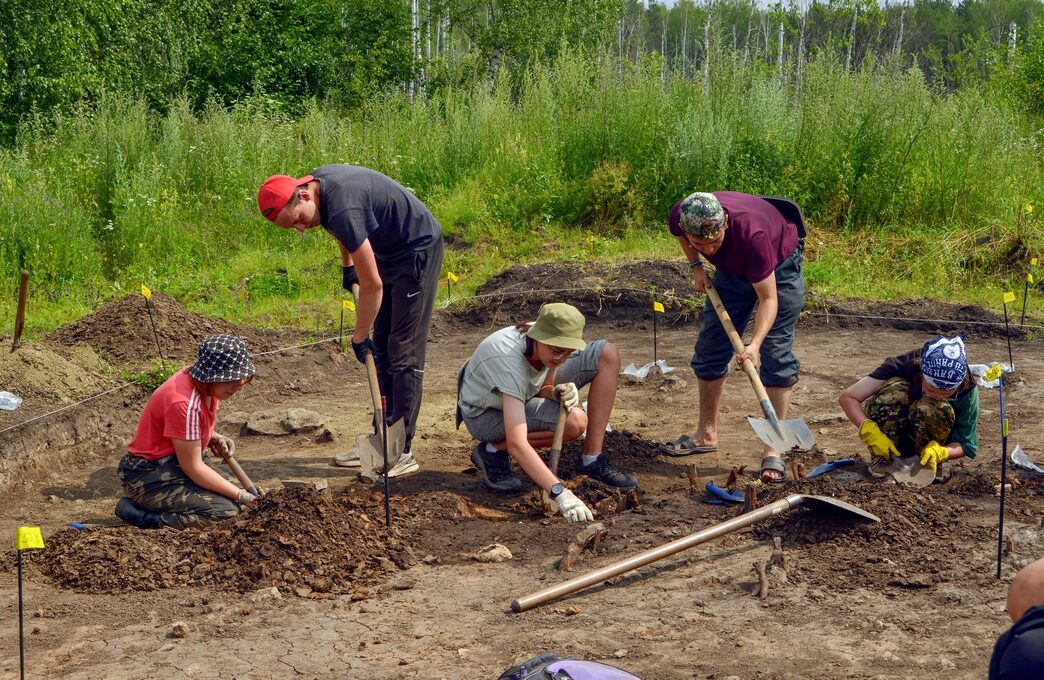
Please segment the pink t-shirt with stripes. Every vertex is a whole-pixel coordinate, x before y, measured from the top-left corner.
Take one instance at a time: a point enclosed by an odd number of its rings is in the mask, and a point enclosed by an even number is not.
[[[179,371],[161,385],[150,397],[140,419],[133,438],[128,445],[128,451],[132,454],[148,460],[155,460],[174,454],[173,439],[192,441],[198,440],[205,450],[214,432],[219,399],[212,397],[209,408],[204,398],[193,386],[190,375],[184,369]]]

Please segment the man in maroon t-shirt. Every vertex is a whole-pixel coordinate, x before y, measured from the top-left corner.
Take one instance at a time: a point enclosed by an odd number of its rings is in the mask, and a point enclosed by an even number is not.
[[[796,225],[764,198],[736,192],[694,193],[672,206],[669,217],[670,231],[678,240],[689,261],[696,290],[704,293],[712,282],[737,330],[742,334],[757,304],[758,309],[750,341],[741,353],[735,355],[737,366],[749,359],[760,365],[759,374],[779,418],[786,418],[792,390],[798,379],[799,363],[792,350],[796,323],[803,304],[803,245]],[[700,410],[698,427],[693,437],[684,435],[664,449],[672,455],[716,451],[718,414],[729,362],[735,352],[708,298],[691,365],[699,381]],[[767,447],[762,465],[763,480],[782,480],[784,470],[779,452]],[[717,267],[712,279],[704,269],[704,259]]]

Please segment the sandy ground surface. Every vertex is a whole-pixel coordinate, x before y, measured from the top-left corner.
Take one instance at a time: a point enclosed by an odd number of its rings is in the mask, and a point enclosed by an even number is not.
[[[333,435],[238,436],[237,457],[257,483],[275,489],[286,477],[329,480],[323,507],[354,510],[367,531],[344,538],[302,530],[285,506],[279,528],[264,528],[287,551],[369,549],[357,570],[340,572],[325,586],[293,584],[299,572],[270,577],[280,595],[264,592],[255,567],[266,558],[248,550],[267,534],[248,532],[263,519],[248,517],[222,534],[199,535],[200,550],[217,543],[239,546],[222,578],[203,586],[190,565],[162,564],[173,540],[120,525],[111,512],[120,491],[114,469],[144,401],[142,390],[132,387],[1,435],[4,451],[0,533],[12,538],[17,525],[41,526],[50,550],[82,562],[94,554],[103,569],[80,579],[47,571],[45,557],[34,553],[25,569],[26,676],[62,678],[496,678],[507,666],[545,651],[605,661],[647,678],[984,678],[994,639],[1008,624],[1003,599],[1016,568],[1044,554],[1044,484],[1028,473],[1016,473],[1005,524],[1008,537],[1000,580],[994,579],[998,498],[993,494],[1001,450],[997,391],[982,391],[981,454],[942,483],[921,491],[870,481],[863,461],[825,481],[792,482],[763,491],[764,501],[788,492],[833,493],[885,518],[873,528],[816,516],[802,508],[683,552],[604,584],[520,614],[510,611],[511,600],[738,515],[743,508],[707,505],[703,493],[691,493],[685,463],[696,464],[700,480],[724,484],[732,468],[757,464],[761,448],[744,416],[759,411],[745,375],[730,375],[724,401],[719,452],[684,458],[656,457],[653,445],[695,428],[696,383],[688,367],[696,326],[680,321],[659,334],[658,353],[677,373],[621,385],[612,420],[614,453],[639,475],[642,506],[602,516],[609,533],[596,552],[583,552],[570,574],[555,567],[580,528],[538,514],[529,482],[518,496],[486,492],[467,459],[473,441],[452,427],[456,369],[490,328],[440,320],[429,346],[423,410],[415,449],[422,471],[392,483],[395,550],[382,557],[383,509],[373,486],[328,463],[369,421],[364,371],[330,344],[260,356],[258,380],[224,405],[222,414],[297,407],[317,412]],[[930,334],[920,330],[846,327],[814,318],[801,322],[796,347],[803,367],[791,414],[811,424],[819,450],[799,459],[806,470],[822,460],[867,454],[835,402],[838,392],[887,357],[920,345]],[[1012,437],[1035,459],[1044,460],[1044,343],[1020,338],[1013,346],[1018,372],[1005,396]],[[6,548],[0,566],[0,678],[18,677],[17,602],[13,552]],[[121,381],[91,369],[84,387],[71,367],[67,395],[43,383],[21,413],[5,414],[0,428]],[[587,338],[607,337],[619,345],[625,362],[652,360],[651,324],[639,318],[592,323]],[[1007,359],[1007,343],[970,328],[969,357],[973,363]],[[28,345],[41,354],[40,381],[59,369],[55,341]],[[478,563],[474,553],[494,541],[508,547],[514,558],[500,563]],[[105,574],[151,590],[121,592]],[[764,598],[755,564],[770,564]],[[66,528],[72,520],[88,524],[85,533]],[[177,579],[154,578],[157,568]],[[74,369],[91,362],[70,357]]]

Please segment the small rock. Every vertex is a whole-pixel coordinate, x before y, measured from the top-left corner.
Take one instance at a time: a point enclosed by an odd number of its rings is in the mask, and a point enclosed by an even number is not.
[[[61,500],[60,499],[57,495],[51,495],[47,496],[47,501],[52,504],[57,503]]]
[[[565,616],[573,616],[577,615],[581,613],[581,609],[575,606],[568,606],[564,611]]]
[[[44,629],[43,627],[39,625],[34,625],[31,630],[31,634],[35,634],[34,635],[42,633]]]
[[[44,610],[42,609],[37,609],[32,612],[32,617],[35,618],[43,618],[45,617]]]
[[[302,432],[309,433],[319,430],[325,426],[321,418],[316,412],[298,408],[289,408],[256,412],[250,415],[243,429],[244,434],[256,434],[277,436]]]
[[[458,657],[463,658],[467,656],[469,650],[465,648],[459,648],[457,651]]]
[[[626,657],[628,653],[626,649],[619,649],[613,652],[613,656],[616,658],[621,658]]]
[[[281,593],[277,587],[273,586],[274,587],[265,588],[255,591],[249,596],[249,600],[255,604],[267,601],[277,600],[282,598]]]
[[[186,622],[179,621],[172,624],[171,633],[173,637],[181,639],[187,637],[190,631],[190,630]]]
[[[413,578],[405,576],[392,580],[389,584],[390,588],[394,590],[409,590],[414,588],[417,584],[417,580]]]
[[[944,656],[940,655],[939,660],[940,665],[943,669],[947,670],[951,670],[956,669],[957,666],[955,662]]]
[[[285,487],[296,486],[310,487],[317,491],[322,491],[328,488],[329,484],[328,480],[324,479],[286,479],[281,481]]]
[[[422,558],[422,562],[426,564],[433,564],[439,562],[439,558],[431,554],[427,554]]]
[[[495,543],[480,548],[474,556],[475,560],[486,563],[494,563],[503,562],[512,559],[512,554],[506,546]]]

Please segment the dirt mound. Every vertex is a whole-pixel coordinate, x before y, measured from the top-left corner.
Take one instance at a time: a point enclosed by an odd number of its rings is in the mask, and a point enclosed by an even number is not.
[[[113,372],[87,347],[52,348],[43,343],[31,342],[19,346],[16,352],[0,351],[0,388],[23,398],[23,405],[14,412],[0,411],[0,424],[7,421],[18,422],[35,413],[35,407],[58,403],[67,404],[117,384]]]
[[[651,324],[653,298],[663,303],[665,312],[661,320],[667,325],[701,322],[704,297],[695,293],[688,270],[681,261],[642,260],[622,263],[549,263],[516,267],[499,273],[476,290],[477,298],[455,305],[449,313],[459,320],[474,324],[510,323],[534,319],[540,304],[552,301],[568,302],[581,310],[590,321],[595,319],[636,321]],[[802,327],[887,328],[921,331],[932,334],[966,332],[969,338],[1005,337],[1004,316],[989,309],[925,299],[880,302],[855,298],[836,299],[810,295],[806,301],[800,323]],[[1011,323],[1011,338],[1025,338],[1025,332]]]
[[[848,483],[816,478],[780,489],[770,488],[758,496],[762,505],[792,492],[829,496],[846,501],[878,516],[882,522],[870,523],[843,513],[801,506],[753,527],[752,532],[759,539],[781,538],[784,550],[791,549],[796,560],[789,576],[816,585],[826,585],[841,590],[866,587],[930,587],[940,582],[974,575],[981,570],[968,555],[955,553],[953,547],[958,538],[988,545],[995,536],[993,528],[978,526],[958,527],[954,520],[955,508],[948,502],[946,489],[937,487],[924,490],[874,482]]]
[[[454,512],[457,504],[444,498],[445,493],[394,501],[395,524],[390,534],[385,531],[380,495],[360,499],[351,489],[337,496],[303,487],[288,487],[265,496],[233,520],[201,530],[173,531],[143,531],[130,527],[101,528],[84,531],[62,530],[48,540],[48,550],[33,554],[30,561],[61,587],[84,592],[120,592],[188,586],[213,586],[243,592],[274,586],[282,591],[307,596],[330,593],[366,597],[368,587],[417,561],[404,538],[430,521]]]
[[[51,342],[69,345],[84,343],[91,347],[108,362],[120,366],[139,366],[158,356],[156,335],[165,358],[187,363],[196,359],[199,343],[208,336],[225,333],[237,335],[245,339],[253,352],[277,348],[282,333],[271,333],[238,326],[222,319],[203,316],[189,311],[173,298],[162,293],[156,292],[151,295],[151,315],[157,331],[154,335],[144,297],[136,294],[129,295],[105,305],[77,321],[61,327],[47,337]]]
[[[488,325],[493,322],[511,323],[534,319],[541,304],[553,301],[566,302],[575,306],[591,321],[596,318],[607,320],[647,320],[651,324],[653,292],[665,307],[664,322],[670,324],[698,317],[703,302],[693,299],[691,279],[685,265],[680,262],[647,260],[621,263],[551,263],[514,267],[496,275],[476,290],[477,299],[455,306],[452,314],[469,323]]]
[[[656,444],[645,439],[638,435],[626,430],[615,430],[606,434],[603,445],[603,453],[608,454],[613,465],[622,470],[631,472],[647,470],[656,465],[660,452]],[[559,475],[567,479],[577,475],[576,467],[581,454],[583,441],[574,441],[564,445],[560,460]]]
[[[801,320],[802,327],[870,328],[886,327],[898,330],[916,330],[931,334],[943,334],[952,335],[964,331],[969,338],[1005,337],[1009,331],[1012,338],[1025,339],[1027,333],[1009,319],[1009,326],[1006,332],[1003,315],[990,310],[972,305],[960,305],[937,300],[920,299],[881,302],[856,298],[834,299],[814,297],[806,300]]]

